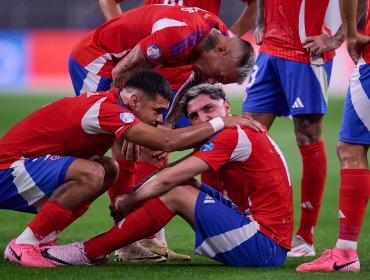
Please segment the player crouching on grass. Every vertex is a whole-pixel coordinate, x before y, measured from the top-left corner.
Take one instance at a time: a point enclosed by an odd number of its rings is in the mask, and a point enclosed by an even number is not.
[[[106,259],[106,255],[123,246],[156,232],[163,227],[177,214],[184,218],[194,229],[196,237],[195,250],[197,254],[211,258],[226,265],[260,267],[282,266],[290,249],[293,230],[292,190],[288,170],[284,156],[266,131],[257,131],[238,125],[219,131],[197,148],[193,153],[177,163],[165,168],[145,182],[134,192],[117,197],[111,211],[122,214],[125,218],[107,232],[88,240],[63,246],[52,246],[44,249],[39,253],[56,266],[65,265],[91,265],[102,259]],[[216,85],[201,84],[190,89],[182,100],[183,107],[192,125],[199,125],[214,118],[230,116],[230,106],[221,87]],[[194,176],[211,169],[217,171],[228,194],[234,203],[224,197],[218,192],[194,179]]]
[[[142,146],[166,152],[188,148],[211,136],[225,126],[246,125],[259,129],[258,122],[237,117],[231,118],[221,118],[193,127],[171,130],[165,130],[154,127],[163,121],[162,114],[167,108],[172,97],[169,84],[161,75],[148,70],[135,73],[127,81],[123,89],[112,89],[106,92],[89,92],[76,97],[64,98],[41,108],[24,119],[7,132],[0,141],[0,208],[37,214],[22,234],[9,243],[4,253],[5,259],[26,266],[44,267],[55,266],[52,262],[41,257],[40,252],[43,244],[55,241],[57,234],[86,212],[91,202],[106,191],[116,180],[118,173],[117,161],[103,156],[116,140],[127,140]]]

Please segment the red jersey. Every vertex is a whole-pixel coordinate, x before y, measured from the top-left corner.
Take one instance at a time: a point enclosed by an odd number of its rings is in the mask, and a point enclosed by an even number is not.
[[[364,60],[367,64],[370,64],[370,44],[366,44],[362,50],[362,56]],[[369,17],[370,7],[370,2],[369,0],[368,5],[366,23],[365,22],[364,33],[365,35],[370,36],[370,21]]]
[[[245,213],[250,220],[258,223],[259,227],[259,231],[268,236],[281,246],[288,250],[291,250],[291,241],[293,230],[293,210],[292,189],[288,170],[285,159],[280,150],[271,138],[265,133],[256,132],[248,128],[242,128],[238,127],[224,129],[192,154],[201,159],[207,163],[211,169],[219,173],[219,176],[224,188],[231,199],[237,206],[239,210]]]
[[[265,12],[264,16],[265,26],[265,35],[259,52],[261,52],[286,59],[304,63],[316,63],[321,64],[334,57],[336,51],[331,51],[324,53],[321,57],[311,58],[304,47],[303,49],[302,43],[308,36],[321,35],[323,27],[330,35],[330,31],[325,25],[324,20],[329,0],[315,0],[311,1],[297,0],[269,0],[265,2]]]
[[[128,54],[135,45],[140,44],[141,49],[146,58],[151,62],[153,66],[167,66],[167,67],[190,64],[195,55],[192,51],[210,32],[214,28],[219,29],[222,33],[227,34],[227,29],[224,23],[215,15],[199,8],[177,6],[155,5],[148,5],[131,10],[115,17],[105,23],[96,29],[87,34],[83,40],[73,48],[72,55],[78,63],[79,63],[89,71],[100,76],[111,78],[111,72],[114,66]]]
[[[49,154],[57,155],[74,156],[79,158],[88,159],[96,155],[103,156],[118,138],[129,128],[140,122],[133,114],[121,105],[118,98],[118,89],[112,89],[106,92],[86,93],[76,97],[64,98],[45,106],[28,116],[8,131],[0,141],[0,170],[10,168],[13,162],[21,158],[33,158]]]

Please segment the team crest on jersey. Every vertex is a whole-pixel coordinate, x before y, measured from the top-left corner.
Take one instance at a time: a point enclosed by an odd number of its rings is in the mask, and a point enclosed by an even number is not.
[[[147,47],[146,52],[147,55],[150,59],[157,60],[161,57],[162,53],[161,47],[155,44],[152,44]]]
[[[200,147],[200,151],[203,152],[209,151],[213,150],[214,146],[215,145],[211,142],[209,141],[205,143]]]
[[[124,123],[128,124],[134,122],[135,118],[135,117],[132,113],[128,112],[124,112],[120,113],[120,120]]]

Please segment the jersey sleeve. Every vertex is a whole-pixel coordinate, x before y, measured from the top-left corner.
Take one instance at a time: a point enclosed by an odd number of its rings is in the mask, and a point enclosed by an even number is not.
[[[208,141],[198,148],[192,153],[192,156],[195,156],[203,160],[212,169],[216,171],[220,169],[224,165],[233,160],[233,152],[235,149],[238,141],[238,137],[236,129],[225,129],[220,132],[214,136]]]
[[[140,121],[133,113],[117,104],[113,104],[107,103],[109,104],[102,103],[100,110],[99,117],[99,125],[102,130],[110,133],[115,134],[117,139],[129,128],[139,123]]]

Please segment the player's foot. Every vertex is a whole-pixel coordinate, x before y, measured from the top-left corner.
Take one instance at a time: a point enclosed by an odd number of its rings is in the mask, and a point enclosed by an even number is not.
[[[166,259],[165,257],[152,252],[146,248],[142,246],[137,242],[135,242],[131,244],[120,249],[115,251],[115,256],[114,260],[117,262],[142,263],[153,263],[165,261]]]
[[[167,261],[188,261],[191,259],[190,256],[182,254],[177,253],[173,251],[162,245],[162,244],[157,238],[153,238],[151,239],[144,239],[139,241],[140,244],[154,253],[162,256],[165,257]]]
[[[292,243],[292,249],[287,254],[288,257],[298,257],[311,256],[315,256],[315,251],[314,246],[305,241],[300,235],[296,235],[293,240]]]
[[[44,259],[40,252],[40,248],[36,245],[20,244],[16,244],[16,239],[13,239],[7,246],[4,252],[4,259],[19,264],[23,266],[38,267],[54,267],[54,265],[50,260]]]
[[[325,250],[323,254],[318,258],[314,261],[302,264],[296,268],[296,272],[356,272],[360,270],[360,264],[357,253],[356,249],[340,249],[335,247],[331,250]]]
[[[108,259],[107,255],[94,261],[90,261],[86,256],[84,249],[83,242],[77,242],[69,245],[55,246],[41,249],[41,255],[46,259],[52,262],[55,266],[72,265],[82,265],[86,266],[95,265],[106,262]]]

